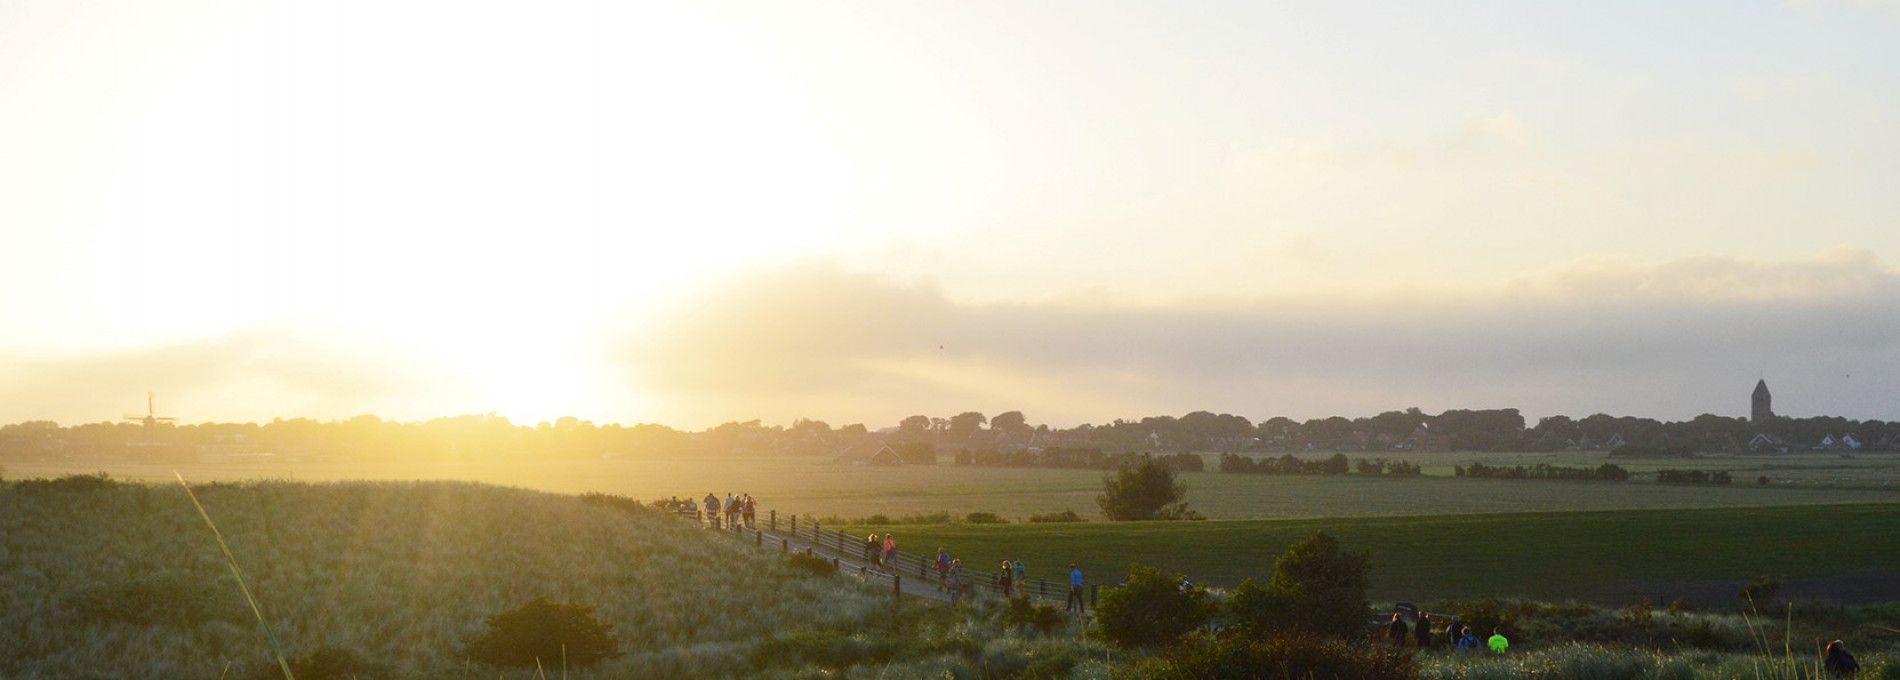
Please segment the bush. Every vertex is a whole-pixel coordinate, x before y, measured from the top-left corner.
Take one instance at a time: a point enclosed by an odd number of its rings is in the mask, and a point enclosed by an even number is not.
[[[1098,633],[1109,642],[1125,647],[1170,645],[1207,622],[1212,608],[1205,590],[1197,586],[1184,590],[1181,586],[1184,580],[1180,575],[1169,575],[1150,567],[1134,566],[1125,584],[1103,593],[1097,612]]]
[[[1366,593],[1370,556],[1368,552],[1347,552],[1328,534],[1318,532],[1294,546],[1276,560],[1273,576],[1263,588],[1250,580],[1243,582],[1229,599],[1228,611],[1236,626],[1255,632],[1291,632],[1324,636],[1349,637],[1362,630],[1369,614]]]
[[[1034,514],[1029,517],[1028,521],[1032,523],[1058,523],[1083,522],[1087,520],[1071,510],[1065,510],[1058,513]]]
[[[306,656],[287,660],[293,675],[300,680],[349,680],[361,677],[377,677],[387,672],[352,651],[325,646]],[[255,666],[247,675],[257,680],[272,680],[283,677],[281,667],[274,662]]]
[[[965,522],[972,524],[1006,524],[1008,521],[995,513],[991,512],[972,512],[965,516]]]
[[[808,553],[795,553],[788,558],[787,564],[794,569],[807,572],[817,577],[826,578],[836,575],[839,567],[830,560]]]
[[[1402,648],[1385,645],[1357,645],[1344,641],[1302,636],[1275,636],[1262,639],[1249,636],[1233,635],[1215,638],[1195,636],[1179,650],[1164,657],[1152,657],[1131,667],[1126,675],[1141,678],[1250,678],[1262,680],[1306,680],[1314,678],[1351,678],[1369,680],[1404,680],[1416,677],[1410,652]]]
[[[99,472],[88,475],[78,474],[62,476],[54,479],[25,479],[15,482],[15,486],[22,491],[94,492],[99,491],[108,491],[119,487],[121,483],[112,479],[107,473]]]
[[[1745,586],[1740,590],[1740,598],[1745,608],[1752,608],[1761,607],[1771,604],[1774,597],[1778,593],[1782,586],[1779,580],[1770,576],[1761,576]]]
[[[1064,612],[1049,604],[1035,604],[1026,596],[1010,598],[1004,617],[1006,624],[1026,626],[1046,635],[1054,631],[1063,625],[1065,618]]]
[[[526,668],[556,666],[579,669],[621,655],[618,641],[612,633],[613,626],[597,620],[592,607],[574,603],[554,602],[539,597],[520,608],[489,617],[486,631],[467,642],[466,653],[469,658],[491,665]]]
[[[1140,464],[1131,468],[1125,467],[1104,480],[1104,493],[1098,497],[1098,503],[1108,519],[1120,521],[1161,519],[1173,517],[1184,517],[1187,513],[1185,503],[1181,503],[1186,493],[1184,485],[1176,481],[1174,471],[1146,457]]]

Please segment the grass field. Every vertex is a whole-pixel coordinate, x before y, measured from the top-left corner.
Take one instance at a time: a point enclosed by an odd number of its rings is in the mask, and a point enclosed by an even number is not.
[[[622,638],[626,655],[583,677],[727,677],[752,670],[744,655],[793,620],[812,626],[860,626],[889,611],[889,596],[843,579],[822,581],[796,575],[773,556],[656,513],[631,514],[558,495],[456,483],[249,484],[202,490],[200,496],[228,540],[291,658],[329,647],[352,651],[388,669],[374,677],[496,677],[495,669],[470,664],[461,652],[464,638],[482,629],[484,619],[540,596],[591,604]],[[27,490],[11,484],[0,490],[0,677],[268,678],[270,653],[210,533],[178,486],[130,486],[90,491]]]
[[[80,461],[53,463],[4,462],[8,478],[104,471],[122,479],[168,481],[176,468],[195,481],[277,478],[313,481],[441,479],[474,481],[569,493],[599,491],[645,498],[748,492],[781,513],[852,517],[946,511],[959,515],[982,510],[1013,518],[1068,509],[1094,517],[1103,475],[1101,471],[950,466],[885,468],[840,466],[823,457],[755,457],[747,458],[523,461],[495,463],[249,463],[172,465],[113,461]],[[1754,487],[1749,474],[1734,488],[1665,486],[1648,483],[1591,483],[1458,479],[1444,476],[1404,479],[1289,477],[1208,473],[1183,474],[1191,506],[1214,519],[1247,519],[1419,515],[1542,511],[1735,507],[1900,501],[1900,489]],[[1884,455],[1850,459],[1806,455],[1768,459],[1622,463],[1633,468],[1715,466],[1739,470],[1775,465],[1789,469],[1770,473],[1778,479],[1816,480],[1826,475],[1842,476],[1866,487],[1886,484],[1900,456]],[[1507,454],[1434,453],[1411,456],[1434,471],[1449,475],[1451,464],[1479,459],[1489,464],[1597,465],[1605,460],[1600,452],[1553,454]]]
[[[1212,585],[1269,576],[1273,559],[1292,543],[1322,529],[1352,546],[1373,552],[1372,594],[1393,601],[1489,595],[1557,599],[1603,599],[1708,594],[1710,582],[1774,575],[1783,578],[1821,578],[1876,573],[1900,574],[1900,505],[1845,505],[1667,511],[1611,511],[1297,520],[859,527],[854,531],[893,531],[907,548],[931,552],[941,545],[968,563],[991,565],[1005,558],[1026,560],[1032,575],[1058,579],[1069,561],[1077,562],[1098,582],[1114,582],[1134,563],[1160,566]],[[1723,603],[1735,603],[1736,586],[1717,584],[1713,593]],[[1889,578],[1885,599],[1900,601],[1899,578]]]

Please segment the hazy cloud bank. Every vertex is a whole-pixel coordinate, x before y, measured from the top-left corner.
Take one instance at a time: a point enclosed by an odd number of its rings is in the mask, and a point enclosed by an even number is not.
[[[905,283],[811,263],[742,277],[701,293],[636,335],[625,356],[636,378],[672,418],[695,422],[742,417],[815,417],[888,423],[907,413],[1023,409],[1034,418],[1066,423],[1210,408],[1249,416],[1363,414],[1389,408],[1521,407],[1531,414],[1608,412],[1678,418],[1709,412],[1740,416],[1757,375],[1767,376],[1785,413],[1900,418],[1900,278],[1866,251],[1841,251],[1780,263],[1708,256],[1657,263],[1605,260],[1583,262],[1484,293],[1413,292],[1355,299],[1298,298],[1156,306],[1121,306],[1104,302],[974,303],[956,301],[929,283]]]

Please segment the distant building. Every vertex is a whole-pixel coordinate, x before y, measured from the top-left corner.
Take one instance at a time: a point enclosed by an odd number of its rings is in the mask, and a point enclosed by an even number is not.
[[[1774,416],[1771,406],[1772,397],[1764,379],[1760,379],[1754,389],[1751,399],[1751,422],[1758,425],[1768,423]]]
[[[880,441],[865,439],[847,447],[835,460],[838,464],[859,465],[890,466],[903,465],[903,460],[892,447]]]

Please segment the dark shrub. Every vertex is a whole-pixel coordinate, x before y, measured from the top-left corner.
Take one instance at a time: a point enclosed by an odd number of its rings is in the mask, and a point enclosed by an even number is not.
[[[1495,627],[1516,628],[1517,617],[1513,609],[1504,602],[1493,598],[1485,598],[1441,605],[1439,609],[1450,609],[1457,613],[1457,619],[1479,636],[1482,641]]]
[[[1226,678],[1248,678],[1260,680],[1307,680],[1317,678],[1351,678],[1363,680],[1406,680],[1417,677],[1409,651],[1388,645],[1356,645],[1345,641],[1302,636],[1278,636],[1263,638],[1236,635],[1213,638],[1197,634],[1179,649],[1165,656],[1152,657],[1130,667],[1124,675],[1128,677],[1173,679]]]
[[[1034,514],[1029,517],[1028,521],[1032,523],[1056,523],[1083,522],[1087,520],[1071,510],[1065,510],[1059,513]]]
[[[792,568],[806,572],[819,577],[829,577],[837,575],[838,567],[832,561],[809,553],[795,553],[788,558],[787,563]]]
[[[1212,606],[1206,592],[1198,587],[1182,590],[1182,576],[1166,574],[1153,567],[1134,566],[1125,584],[1102,593],[1097,615],[1098,634],[1111,643],[1126,647],[1169,645],[1207,622]]]
[[[1119,521],[1160,519],[1171,517],[1184,518],[1187,513],[1185,503],[1180,503],[1186,496],[1185,486],[1176,481],[1174,470],[1145,457],[1138,465],[1123,468],[1104,480],[1104,493],[1098,497],[1098,504],[1109,519]]]
[[[1325,636],[1348,637],[1362,631],[1369,614],[1366,593],[1370,557],[1368,552],[1347,552],[1329,535],[1319,532],[1290,548],[1276,562],[1273,576],[1263,588],[1246,580],[1229,599],[1228,611],[1235,624],[1243,629],[1258,632],[1286,631]]]
[[[1063,611],[1050,604],[1034,604],[1028,596],[1010,598],[1005,614],[1005,622],[1011,625],[1019,625],[1032,628],[1043,634],[1049,634],[1064,624],[1065,615]]]
[[[291,672],[299,680],[350,680],[358,678],[381,677],[387,670],[370,663],[351,651],[328,647],[323,647],[309,655],[288,660]],[[254,666],[247,676],[258,680],[272,680],[284,677],[281,668],[274,662]]]
[[[80,492],[107,491],[120,487],[121,483],[112,479],[107,473],[99,472],[88,475],[75,474],[63,476],[53,479],[25,479],[15,482],[16,487],[23,491],[47,491]]]
[[[965,522],[973,524],[1005,524],[1009,521],[994,513],[990,512],[972,512],[965,516]]]
[[[146,625],[151,624],[188,626],[214,620],[237,622],[245,618],[241,597],[234,586],[229,587],[219,578],[194,578],[172,573],[157,573],[127,582],[87,587],[73,592],[62,598],[61,610],[83,621]]]
[[[544,598],[538,598],[520,608],[490,617],[485,631],[468,642],[466,652],[469,658],[492,665],[510,667],[562,666],[564,660],[566,668],[583,668],[620,655],[618,640],[612,635],[612,625],[597,621],[592,607],[580,604],[548,601]]]

